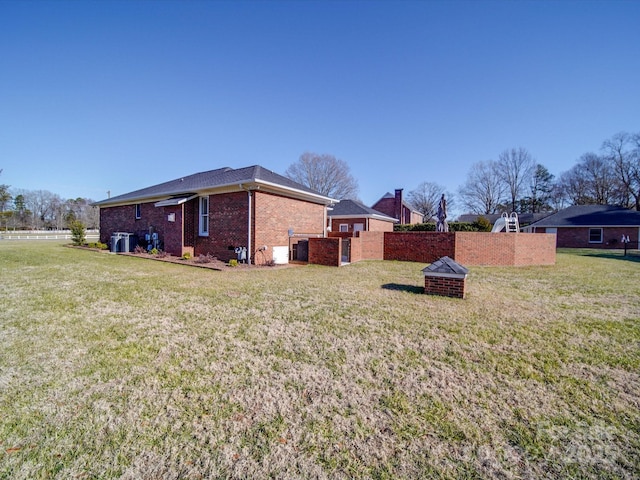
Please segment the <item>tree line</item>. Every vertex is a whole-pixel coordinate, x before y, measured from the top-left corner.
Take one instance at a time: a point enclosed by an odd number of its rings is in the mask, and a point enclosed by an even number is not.
[[[590,152],[583,154],[572,168],[556,177],[542,164],[537,162],[527,150],[521,147],[508,149],[499,154],[496,160],[481,161],[472,165],[463,184],[458,190],[457,195],[447,193],[449,205],[455,204],[469,213],[480,214],[493,214],[505,212],[528,213],[553,212],[571,205],[610,204],[640,210],[640,133],[620,132],[603,142],[599,153]],[[408,193],[408,201],[429,220],[435,214],[443,187],[434,182],[424,182]]]
[[[99,212],[97,207],[91,206],[93,200],[84,198],[64,199],[58,195],[45,190],[11,190],[8,185],[0,184],[0,228],[4,230],[8,229],[17,230],[64,229],[69,228],[74,221],[78,221],[91,230],[99,227]]]

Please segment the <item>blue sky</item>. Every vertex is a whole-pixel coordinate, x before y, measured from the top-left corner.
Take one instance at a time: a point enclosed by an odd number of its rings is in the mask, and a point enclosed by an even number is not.
[[[475,162],[496,158],[503,149],[523,146],[555,175],[569,169],[584,152],[597,151],[603,141],[620,131],[640,132],[640,1],[374,1],[156,2],[0,1],[0,182],[17,189],[48,190],[65,198],[86,197],[99,200],[182,176],[223,166],[240,167],[259,164],[282,174],[305,151],[332,154],[348,163],[360,186],[360,198],[369,205],[394,188],[414,189],[421,181],[438,182],[454,194]]]

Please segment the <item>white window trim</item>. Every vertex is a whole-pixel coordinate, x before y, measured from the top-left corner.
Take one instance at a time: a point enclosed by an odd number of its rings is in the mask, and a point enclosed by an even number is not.
[[[209,223],[210,203],[208,195],[200,198],[198,203],[199,207],[198,219],[199,218],[198,224],[199,228],[199,236],[209,236]],[[206,212],[203,212],[205,205],[206,207]]]
[[[594,228],[589,228],[589,242],[590,244],[603,243],[603,228],[593,227]],[[591,240],[591,232],[595,230],[599,230],[600,234],[600,239],[596,241]]]
[[[135,204],[135,219],[141,219],[141,204]]]
[[[364,223],[354,223],[353,228],[354,232],[357,231],[364,231]]]
[[[349,224],[339,224],[339,232],[348,232],[349,230]]]

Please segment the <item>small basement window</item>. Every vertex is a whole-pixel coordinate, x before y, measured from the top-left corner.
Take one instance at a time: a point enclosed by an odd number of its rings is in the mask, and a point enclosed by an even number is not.
[[[135,219],[140,219],[141,217],[141,204],[135,204]]]
[[[590,228],[589,231],[589,243],[602,243],[603,241],[603,229],[601,228]]]

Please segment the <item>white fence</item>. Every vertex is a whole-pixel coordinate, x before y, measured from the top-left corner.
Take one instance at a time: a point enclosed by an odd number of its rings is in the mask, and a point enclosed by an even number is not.
[[[30,231],[0,231],[0,240],[68,240],[72,239],[72,235],[70,231],[66,230],[50,231],[41,231],[34,230]],[[99,230],[87,230],[85,236],[87,241],[97,241],[99,238]]]

